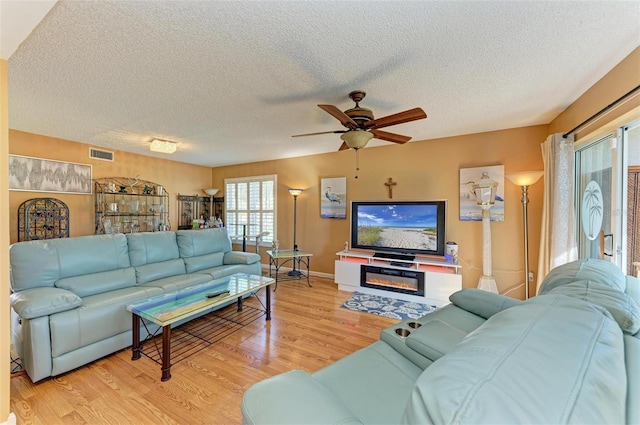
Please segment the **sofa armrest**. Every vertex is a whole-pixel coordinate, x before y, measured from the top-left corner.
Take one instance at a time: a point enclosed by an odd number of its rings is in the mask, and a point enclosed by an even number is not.
[[[463,309],[486,319],[503,310],[522,303],[522,301],[510,297],[489,292],[474,288],[466,288],[456,292],[449,297],[450,301],[455,305]]]
[[[433,361],[438,359],[452,350],[468,333],[456,328],[450,324],[437,320],[432,320],[425,323],[417,329],[412,332],[406,340],[406,345],[423,356]]]
[[[239,264],[253,264],[260,261],[260,255],[253,253],[244,252],[238,251],[233,251],[224,253],[223,262],[224,265]]]
[[[73,309],[81,305],[82,301],[80,297],[72,292],[64,289],[52,287],[41,287],[39,288],[28,289],[12,293],[10,296],[10,304],[14,311],[23,319],[31,319]]]
[[[294,370],[270,378],[252,385],[243,395],[242,408],[243,424],[265,424],[269,423],[286,425],[313,424],[338,424],[342,425],[357,424],[362,424],[338,398],[319,382],[302,370]]]

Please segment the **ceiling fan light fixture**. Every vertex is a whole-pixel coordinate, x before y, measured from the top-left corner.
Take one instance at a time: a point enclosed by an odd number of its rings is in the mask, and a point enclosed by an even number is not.
[[[373,138],[373,134],[371,132],[363,130],[352,130],[348,131],[340,136],[342,140],[346,143],[349,148],[357,150],[365,147],[369,141]]]
[[[169,154],[174,153],[177,149],[177,143],[170,141],[158,139],[152,139],[150,145],[150,151],[154,152],[165,153]]]

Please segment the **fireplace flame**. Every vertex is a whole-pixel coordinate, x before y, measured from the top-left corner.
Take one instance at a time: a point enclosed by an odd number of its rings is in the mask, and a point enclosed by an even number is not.
[[[394,279],[370,278],[372,279],[367,279],[366,283],[378,286],[382,286],[391,288],[395,288],[407,290],[418,291],[417,284],[412,284],[398,281]]]

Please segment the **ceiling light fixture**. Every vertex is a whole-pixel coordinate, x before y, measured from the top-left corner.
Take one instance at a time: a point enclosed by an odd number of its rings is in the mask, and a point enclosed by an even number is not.
[[[359,164],[359,160],[358,153],[360,149],[365,147],[369,141],[373,138],[373,134],[369,131],[358,129],[353,129],[355,130],[350,130],[341,135],[340,137],[349,148],[355,150],[356,154],[356,173],[355,178],[358,179]]]
[[[169,154],[174,153],[177,149],[177,143],[170,141],[158,139],[153,139],[150,144],[150,151],[154,152],[165,153]]]
[[[340,136],[342,140],[346,143],[349,148],[357,150],[365,147],[369,141],[373,138],[373,134],[368,131],[356,129],[357,130],[351,130],[346,132]]]

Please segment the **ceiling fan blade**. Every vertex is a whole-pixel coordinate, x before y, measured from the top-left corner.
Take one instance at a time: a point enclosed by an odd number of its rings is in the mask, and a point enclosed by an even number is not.
[[[411,137],[383,131],[375,129],[371,129],[370,131],[374,136],[374,138],[383,140],[400,144],[403,144],[411,140]]]
[[[350,129],[356,128],[358,125],[352,118],[347,115],[342,111],[333,105],[317,105],[322,109],[340,121],[342,125]]]
[[[337,130],[335,131],[329,131],[310,133],[302,134],[292,135],[292,137],[300,137],[309,136],[326,134],[337,133],[344,133],[347,131],[345,130]]]
[[[399,124],[421,119],[427,118],[426,113],[420,108],[416,108],[372,120],[363,124],[367,128],[380,128]]]
[[[339,151],[346,150],[350,149],[346,143],[347,142],[343,142],[339,149]]]

